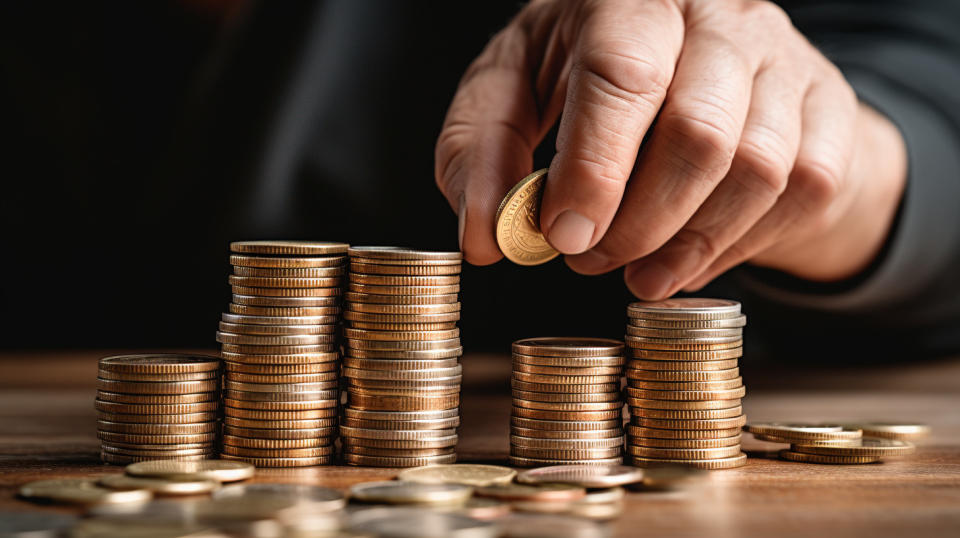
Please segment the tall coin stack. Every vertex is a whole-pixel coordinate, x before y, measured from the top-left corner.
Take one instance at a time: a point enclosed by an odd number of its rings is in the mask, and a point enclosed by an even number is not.
[[[392,247],[350,247],[350,285],[345,302],[344,356],[342,373],[348,397],[340,427],[344,461],[352,465],[405,467],[454,462],[459,422],[459,401],[461,369],[458,359],[462,352],[457,325],[461,308],[458,297],[462,255],[458,252],[417,251]]]
[[[98,436],[101,441],[101,458],[105,463],[122,464],[155,459],[198,460],[216,457],[220,376],[220,361],[215,357],[189,355],[160,354],[156,355],[128,355],[103,358],[99,362],[95,407],[98,412]]]
[[[631,419],[627,428],[628,452],[634,465],[647,466],[665,463],[676,463],[704,469],[725,469],[743,466],[747,458],[740,450],[740,429],[746,423],[740,403],[746,391],[739,374],[738,358],[742,356],[742,332],[746,322],[738,302],[716,299],[678,298],[652,303],[637,302],[629,305],[626,342],[630,350],[626,393]]]
[[[522,467],[565,464],[608,464],[621,463],[624,442],[623,431],[621,380],[623,371],[623,343],[613,340],[594,338],[556,338],[523,339],[513,343],[512,408],[510,445],[510,460],[513,465]]]
[[[338,326],[348,244],[340,243],[288,241],[249,241],[231,243],[233,274],[228,277],[234,294],[228,313],[223,313],[217,334],[225,366],[223,459],[241,460],[260,467],[296,467],[331,463],[334,457],[338,406]]]

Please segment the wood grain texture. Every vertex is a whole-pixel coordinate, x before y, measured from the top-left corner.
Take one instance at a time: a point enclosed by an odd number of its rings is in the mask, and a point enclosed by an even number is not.
[[[745,437],[745,447],[757,455],[742,469],[714,472],[708,488],[685,494],[637,492],[628,494],[626,514],[611,525],[616,536],[872,536],[960,536],[960,359],[908,366],[886,367],[868,371],[828,370],[795,372],[762,370],[752,366],[742,372],[749,391],[744,404],[749,420],[825,420],[870,419],[924,421],[933,426],[933,435],[922,442],[916,456],[873,465],[853,466],[821,466],[764,459],[762,454],[776,447]],[[58,476],[91,476],[120,472],[120,468],[99,463],[93,404],[97,358],[111,353],[108,352],[0,353],[0,511],[72,511],[69,507],[35,505],[15,498],[16,487],[29,480]],[[493,355],[469,355],[464,358],[463,418],[458,449],[461,460],[505,464],[509,445],[509,357]],[[258,470],[257,481],[294,482],[345,488],[357,482],[393,478],[396,470],[334,466],[292,470]]]

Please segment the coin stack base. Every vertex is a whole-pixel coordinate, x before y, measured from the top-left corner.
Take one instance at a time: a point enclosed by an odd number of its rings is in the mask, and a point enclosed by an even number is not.
[[[633,464],[644,467],[672,463],[710,470],[741,467],[747,459],[740,449],[740,430],[746,421],[740,402],[746,392],[736,362],[742,354],[742,333],[746,320],[737,302],[716,299],[680,298],[651,303],[633,303],[628,308],[627,344],[630,356],[627,368],[626,397],[630,412],[630,423],[627,427],[627,451]]]
[[[195,355],[159,354],[155,355],[127,355],[100,359],[95,406],[98,412],[98,436],[101,441],[101,458],[105,463],[126,464],[148,460],[201,460],[216,456],[220,378],[220,362],[218,358]]]
[[[217,335],[225,365],[223,458],[243,461],[259,467],[301,467],[333,463],[337,429],[339,369],[338,337],[340,314],[339,302],[345,282],[347,244],[303,241],[246,241],[231,243],[233,274],[228,277],[233,289],[233,302],[222,316]]]
[[[513,354],[511,438],[510,463],[520,467],[565,464],[590,464],[605,465],[622,463],[623,438],[622,419],[623,402],[620,387],[624,361],[622,342],[597,338],[577,338],[547,337],[518,340],[512,347]]]
[[[418,251],[393,247],[350,247],[350,282],[345,304],[343,376],[348,397],[341,420],[340,431],[344,462],[351,465],[387,467],[410,467],[455,462],[461,378],[461,368],[458,359],[462,352],[457,324],[461,312],[458,297],[462,255],[458,252]]]

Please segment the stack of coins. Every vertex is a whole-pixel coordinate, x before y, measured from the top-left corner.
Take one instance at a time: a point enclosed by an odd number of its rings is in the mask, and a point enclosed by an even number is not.
[[[622,464],[623,432],[621,381],[623,370],[623,345],[620,341],[596,338],[531,338],[513,342],[512,392],[513,402],[511,425],[510,460],[513,465],[525,467],[560,464]]]
[[[221,342],[225,369],[223,458],[246,461],[259,467],[296,467],[331,463],[334,457],[338,399],[338,344],[339,302],[345,280],[347,244],[340,243],[284,241],[251,241],[231,243],[233,273],[229,278],[233,291],[233,300],[219,325],[216,341]]]
[[[191,355],[160,354],[156,355],[127,355],[100,359],[95,406],[98,412],[98,436],[101,441],[101,459],[107,463],[122,464],[156,459],[197,460],[216,457],[220,377],[220,361],[215,357]]]
[[[345,304],[343,376],[348,397],[340,428],[344,460],[347,464],[392,467],[407,467],[455,461],[456,429],[459,425],[459,400],[461,369],[458,359],[462,352],[457,324],[460,312],[458,297],[462,255],[458,252],[419,251],[390,247],[350,247],[350,282]]]
[[[745,391],[737,364],[742,352],[742,331],[746,321],[737,302],[717,299],[681,298],[652,303],[632,303],[628,308],[627,342],[631,357],[628,363],[626,394],[631,418],[627,429],[628,451],[634,465],[647,466],[665,463],[676,463],[704,469],[722,469],[743,466],[747,457],[740,451],[740,429],[746,421],[740,404]]]

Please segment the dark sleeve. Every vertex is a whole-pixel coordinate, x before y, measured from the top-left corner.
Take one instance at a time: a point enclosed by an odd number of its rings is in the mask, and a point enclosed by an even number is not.
[[[907,185],[895,225],[881,256],[863,276],[841,286],[819,286],[748,269],[739,275],[743,284],[767,300],[814,312],[869,317],[880,322],[911,320],[919,325],[956,323],[960,309],[960,280],[956,274],[960,266],[960,97],[960,2],[924,0],[850,2],[780,2],[800,30],[841,69],[862,100],[887,116],[900,130],[906,142],[909,160]]]

